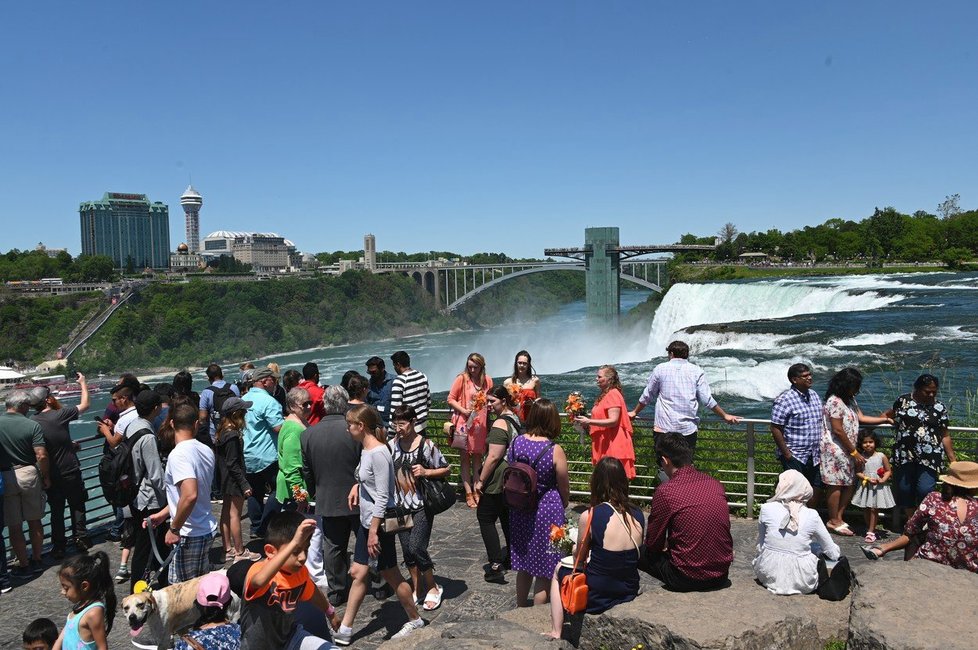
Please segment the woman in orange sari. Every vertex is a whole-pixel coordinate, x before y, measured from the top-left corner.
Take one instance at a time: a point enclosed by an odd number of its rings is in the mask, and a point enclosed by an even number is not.
[[[525,423],[531,404],[540,397],[540,381],[533,368],[530,355],[526,350],[521,350],[516,354],[512,376],[504,380],[504,387],[511,388],[514,384],[520,388],[517,394],[511,390],[518,405],[517,413],[521,421]]]
[[[604,365],[597,371],[596,382],[601,392],[593,405],[591,417],[577,416],[575,420],[589,427],[589,431],[592,439],[592,464],[596,465],[603,457],[610,456],[620,460],[625,469],[628,480],[635,478],[635,456],[632,438],[632,426],[621,390],[621,386],[617,371],[612,365]]]
[[[492,378],[486,375],[484,357],[476,352],[468,356],[465,370],[456,377],[449,392],[447,401],[450,408],[454,411],[451,420],[455,428],[455,436],[465,435],[465,448],[460,450],[460,471],[468,507],[473,508],[477,507],[478,496],[473,489],[474,482],[481,474],[482,458],[486,450],[488,412],[486,395],[493,386]],[[453,440],[453,447],[459,448]]]

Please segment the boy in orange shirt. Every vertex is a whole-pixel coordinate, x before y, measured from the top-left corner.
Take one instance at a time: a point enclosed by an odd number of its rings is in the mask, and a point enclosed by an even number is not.
[[[311,579],[305,565],[307,549],[317,522],[296,512],[281,512],[270,518],[266,534],[264,549],[267,558],[263,560],[237,562],[228,569],[228,577],[231,588],[241,599],[241,650],[264,650],[268,648],[280,648],[284,650],[329,650],[336,647],[332,642],[311,635],[295,622],[295,611],[299,602],[308,601],[326,614],[335,629],[340,622],[333,607]]]

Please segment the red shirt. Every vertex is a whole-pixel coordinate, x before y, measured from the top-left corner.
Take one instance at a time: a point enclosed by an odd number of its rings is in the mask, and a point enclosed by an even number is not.
[[[308,418],[308,425],[311,426],[319,422],[325,416],[324,397],[324,389],[317,384],[309,380],[302,380],[296,386],[304,389],[308,392],[313,403],[311,411]]]
[[[671,479],[657,488],[653,496],[645,544],[650,552],[661,552],[667,547],[671,564],[689,579],[701,581],[725,578],[733,558],[733,546],[730,528],[729,510],[724,488],[719,481],[691,466],[677,469]]]

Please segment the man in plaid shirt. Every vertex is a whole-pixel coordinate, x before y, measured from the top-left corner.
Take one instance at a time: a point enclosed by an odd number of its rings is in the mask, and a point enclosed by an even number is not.
[[[688,361],[689,347],[685,342],[676,340],[670,343],[666,350],[669,356],[669,361],[656,366],[636,407],[628,415],[633,419],[651,402],[655,402],[654,432],[670,432],[682,434],[690,449],[695,449],[699,418],[698,411],[700,406],[708,408],[730,425],[738,423],[742,418],[724,412],[713,397],[702,369]]]
[[[781,393],[774,401],[771,418],[771,431],[777,447],[777,454],[784,470],[795,469],[803,474],[816,491],[810,504],[815,502],[821,485],[820,470],[820,444],[823,428],[823,401],[812,388],[813,379],[810,367],[802,363],[796,363],[789,367],[787,374],[791,387]]]

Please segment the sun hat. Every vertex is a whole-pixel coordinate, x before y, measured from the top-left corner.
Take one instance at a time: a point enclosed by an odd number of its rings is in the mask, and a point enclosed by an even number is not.
[[[947,474],[939,476],[942,483],[954,485],[968,489],[978,489],[978,463],[969,461],[958,461],[950,463]]]
[[[208,607],[225,607],[231,602],[231,596],[228,578],[223,574],[216,572],[211,572],[203,576],[198,585],[196,600],[201,606]]]

